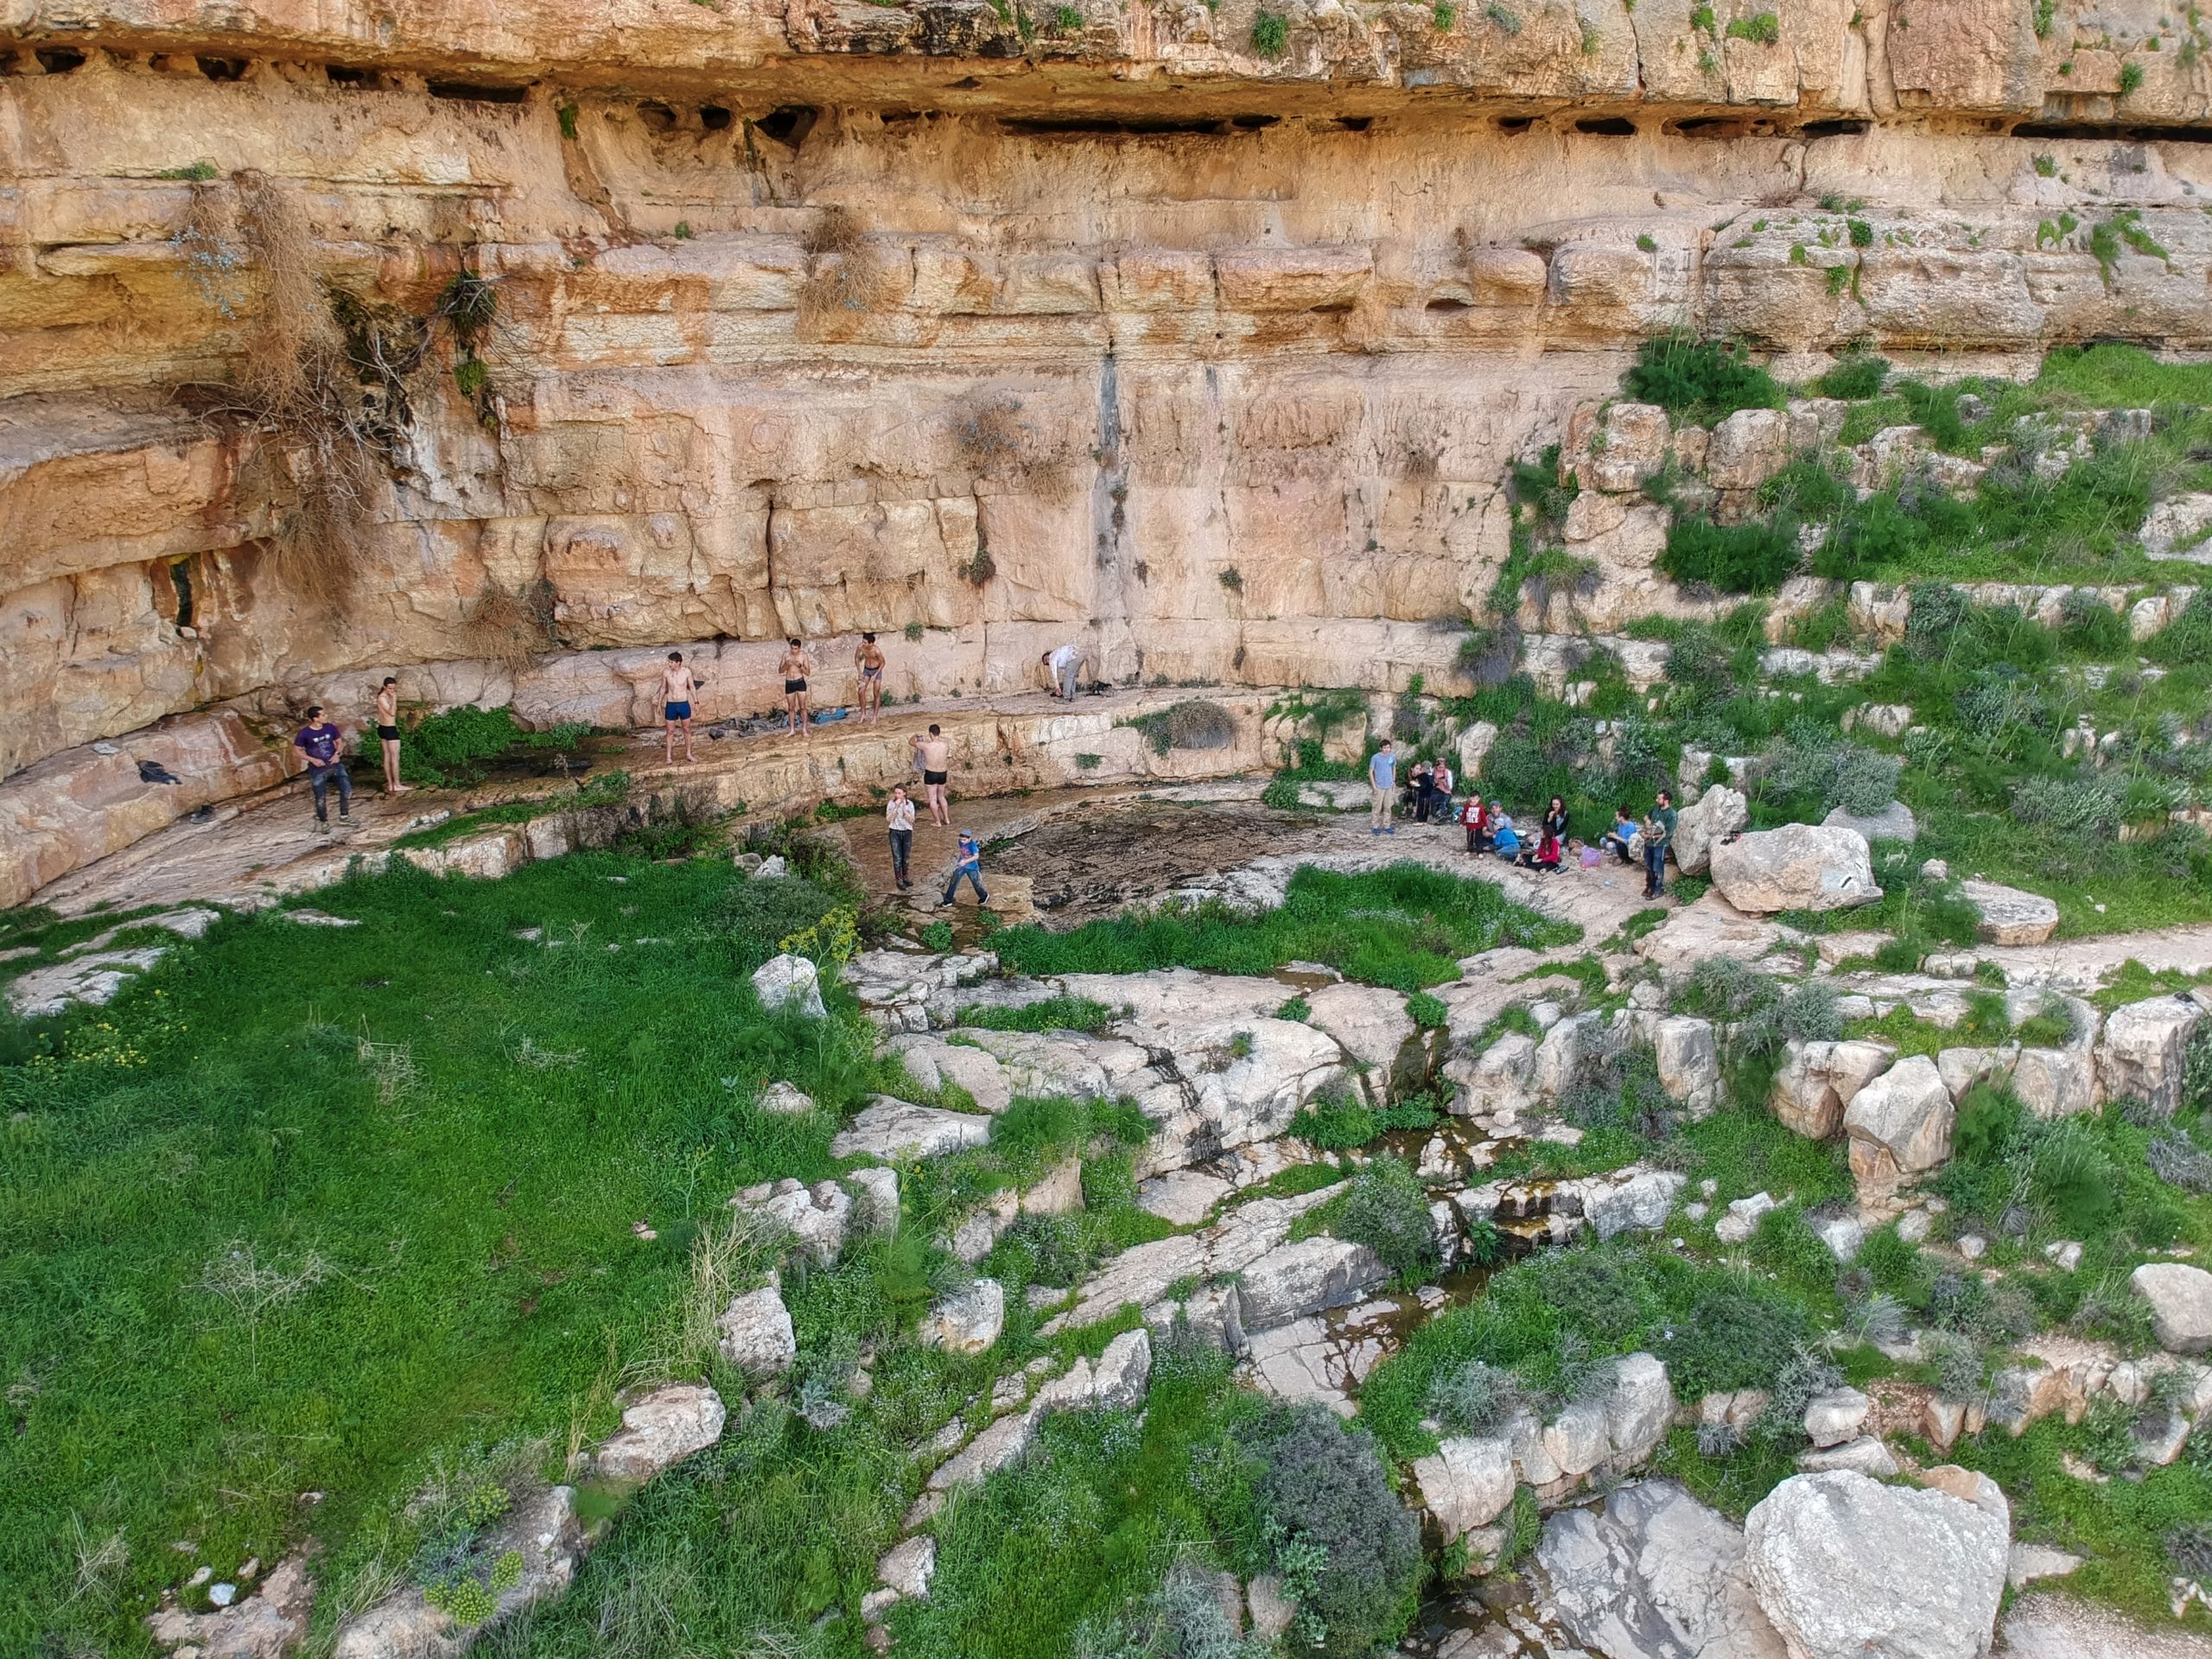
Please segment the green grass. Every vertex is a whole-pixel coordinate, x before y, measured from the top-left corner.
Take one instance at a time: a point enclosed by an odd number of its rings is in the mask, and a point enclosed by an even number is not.
[[[0,1298],[8,1306],[0,1363],[16,1382],[14,1432],[0,1441],[0,1573],[16,1591],[0,1614],[0,1649],[133,1641],[133,1621],[200,1559],[227,1572],[250,1554],[275,1561],[312,1530],[327,1549],[326,1585],[356,1568],[437,1455],[520,1436],[563,1442],[575,1413],[607,1429],[606,1384],[652,1344],[689,1278],[689,1241],[733,1189],[755,1179],[828,1174],[829,1116],[765,1117],[748,1104],[761,1081],[786,1077],[835,1110],[871,1086],[868,1035],[851,1017],[812,1027],[761,1016],[744,976],[773,944],[724,931],[714,918],[737,874],[721,864],[664,868],[583,854],[490,885],[401,872],[325,890],[316,905],[359,926],[304,928],[274,914],[226,920],[102,1008],[60,1022],[57,1052],[0,1071],[0,1107],[13,1119],[0,1147]],[[120,1535],[128,1562],[92,1592],[77,1592],[76,1529],[96,1542]],[[537,925],[559,949],[515,937]]]
[[[2133,1478],[2115,1478],[2101,1484],[2069,1476],[2061,1464],[2064,1452],[2086,1451],[2092,1433],[2087,1424],[2071,1427],[2053,1416],[2037,1423],[2017,1440],[2000,1430],[1961,1442],[1951,1450],[1951,1460],[1992,1476],[2012,1503],[2015,1538],[2064,1548],[2086,1556],[2084,1565],[2063,1582],[2066,1592],[2111,1604],[2152,1625],[2169,1627],[2168,1579],[2162,1540],[2174,1528],[2212,1515],[2212,1472],[2184,1461]]]
[[[1115,1010],[1083,997],[1054,996],[1018,1007],[969,1007],[960,1009],[956,1024],[973,1028],[1040,1033],[1058,1030],[1096,1032],[1116,1019]]]
[[[1283,906],[1253,917],[1218,906],[1173,908],[1096,921],[1062,934],[1030,925],[1005,929],[992,945],[1008,969],[1027,974],[1135,973],[1179,964],[1233,974],[1266,975],[1291,960],[1321,961],[1353,979],[1410,992],[1459,978],[1457,959],[1504,943],[1545,946],[1573,942],[1580,931],[1510,903],[1493,884],[1440,874],[1418,865],[1401,864],[1374,873],[1344,875],[1303,867],[1294,874]]]
[[[1239,1529],[1247,1486],[1230,1436],[1234,1426],[1255,1415],[1262,1402],[1230,1384],[1225,1363],[1200,1359],[1159,1367],[1146,1411],[1090,1413],[1048,1419],[1039,1451],[1023,1464],[953,1501],[938,1525],[938,1567],[926,1603],[902,1603],[889,1620],[901,1653],[957,1659],[1015,1659],[1068,1651],[1074,1627],[1084,1618],[1113,1617],[1128,1599],[1149,1592],[1178,1554],[1221,1560],[1226,1540]]]

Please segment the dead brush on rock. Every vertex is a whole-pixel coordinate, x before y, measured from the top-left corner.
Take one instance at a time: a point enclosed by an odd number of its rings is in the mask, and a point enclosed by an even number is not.
[[[512,590],[489,582],[472,609],[467,621],[475,648],[512,671],[529,666],[539,655],[559,646],[554,613],[554,594],[551,584],[542,578]]]

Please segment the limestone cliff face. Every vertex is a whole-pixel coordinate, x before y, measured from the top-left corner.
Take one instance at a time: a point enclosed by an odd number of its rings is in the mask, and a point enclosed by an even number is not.
[[[781,635],[899,630],[893,684],[903,696],[1020,682],[1041,649],[1081,636],[1112,677],[1379,684],[1442,676],[1506,549],[1503,473],[1611,388],[1638,340],[1675,325],[1735,334],[1803,366],[1848,340],[2027,365],[2050,342],[2117,335],[2184,349],[2212,345],[2212,74],[2192,22],[2146,3],[2040,10],[2030,0],[1726,3],[1503,0],[1486,8],[1143,0],[1067,8],[809,0],[475,5],[0,3],[0,774],[186,709],[325,696],[357,709],[371,677],[399,667],[424,701],[510,700],[536,717],[639,718],[657,645],[719,639],[718,700],[754,707]],[[314,545],[315,456],[237,390],[303,281],[361,342],[413,343],[416,356],[353,389],[377,415],[360,508]],[[464,357],[435,315],[464,268],[489,283],[496,315]],[[2095,257],[2090,231],[2128,208],[2153,252]]]

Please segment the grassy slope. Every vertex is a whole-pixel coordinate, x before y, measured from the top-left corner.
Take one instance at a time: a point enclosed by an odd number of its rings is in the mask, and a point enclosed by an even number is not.
[[[0,1069],[0,1101],[10,1113],[0,1187],[0,1360],[10,1379],[15,1432],[0,1440],[0,1574],[18,1590],[0,1612],[0,1648],[25,1651],[42,1629],[110,1635],[186,1561],[167,1545],[188,1538],[221,1571],[253,1554],[271,1561],[311,1525],[328,1544],[373,1522],[423,1474],[429,1453],[518,1434],[567,1439],[573,1411],[604,1386],[643,1346],[687,1275],[686,1223],[750,1179],[827,1173],[828,1122],[756,1116],[747,1105],[754,1083],[780,1074],[838,1103],[864,1082],[863,1048],[840,1028],[807,1030],[763,1020],[742,977],[752,959],[702,925],[730,873],[588,856],[539,866],[499,885],[396,875],[319,894],[321,907],[363,920],[352,929],[300,926],[273,916],[230,921],[107,1008],[71,1022],[63,1061]],[[99,1593],[73,1595],[78,1531],[97,1543],[120,1529],[130,1558]],[[513,937],[525,925],[573,941],[552,951]],[[518,1064],[524,1040],[575,1064]],[[378,1072],[412,1071],[384,1097]],[[661,1230],[656,1243],[631,1236],[639,1218]],[[365,1065],[359,1040],[392,1046]],[[282,1283],[320,1263],[319,1283]]]

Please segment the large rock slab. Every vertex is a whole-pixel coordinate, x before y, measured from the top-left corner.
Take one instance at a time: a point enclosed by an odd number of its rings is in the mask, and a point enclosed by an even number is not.
[[[1842,1127],[1846,1109],[1866,1084],[1891,1067],[1897,1052],[1892,1046],[1872,1040],[1815,1041],[1789,1040],[1773,1088],[1770,1103],[1779,1122],[1796,1133],[1818,1141],[1830,1137]]]
[[[1999,945],[2039,944],[2048,941],[2061,918],[2056,902],[2042,896],[1986,880],[1968,880],[1961,884],[1962,893],[1980,913],[1979,937],[1986,943]]]
[[[1979,1659],[1989,1647],[2005,1580],[2011,1533],[2000,1496],[1989,1504],[1971,1502],[1942,1491],[1889,1486],[1860,1473],[1838,1471],[1787,1478],[1749,1513],[1745,1530],[1749,1579],[1758,1603],[1781,1636],[1791,1659]]]
[[[1659,1019],[1651,1028],[1651,1040],[1659,1078],[1669,1096],[1684,1107],[1688,1116],[1694,1120],[1710,1114],[1720,1103],[1723,1082],[1721,1065],[1713,1026],[1709,1020],[1684,1014]]]
[[[1418,1084],[1425,1071],[1417,1027],[1407,1012],[1405,996],[1381,988],[1342,982],[1306,993],[1310,1024],[1334,1039],[1351,1058],[1370,1069],[1370,1087],[1379,1094]]]
[[[1442,1440],[1436,1453],[1415,1461],[1412,1470],[1425,1507],[1434,1518],[1447,1544],[1475,1529],[1488,1525],[1511,1504],[1515,1486],[1515,1465],[1509,1442],[1502,1437],[1454,1437]]]
[[[2123,1006],[2107,1017],[2096,1053],[2099,1079],[2107,1099],[2140,1099],[2162,1116],[2171,1116],[2182,1102],[2187,1051],[2204,1016],[2196,1001],[2182,997],[2163,996]]]
[[[1955,1109],[1934,1061],[1925,1055],[1904,1059],[1858,1091],[1845,1111],[1844,1126],[1850,1138],[1850,1160],[1862,1197],[1887,1196],[1908,1178],[1937,1166],[1948,1159]]]
[[[1784,1645],[1751,1592],[1743,1532],[1670,1479],[1651,1479],[1624,1487],[1598,1506],[1562,1510],[1548,1518],[1536,1552],[1538,1582],[1544,1605],[1579,1644],[1608,1659],[1783,1659]]]
[[[1877,902],[1884,894],[1873,880],[1868,842],[1856,830],[1799,824],[1747,834],[1713,848],[1711,875],[1722,897],[1738,911],[1761,914],[1798,910],[1821,912]]]
[[[2150,1304],[2155,1334],[2161,1346],[2173,1353],[2196,1354],[2212,1351],[2212,1273],[2185,1263],[2163,1262],[2139,1265],[2131,1275],[2130,1283],[2134,1292]]]
[[[1388,1272],[1367,1246],[1327,1236],[1315,1236],[1281,1245],[1252,1261],[1243,1269],[1238,1286],[1239,1313],[1243,1330],[1255,1332],[1358,1300],[1388,1279]]]
[[[865,1157],[887,1162],[940,1156],[963,1147],[981,1145],[988,1139],[991,1120],[986,1116],[924,1107],[879,1094],[831,1141],[831,1154],[839,1159]]]
[[[1894,801],[1877,814],[1853,814],[1840,806],[1831,810],[1822,820],[1823,827],[1850,830],[1864,836],[1870,844],[1882,840],[1909,843],[1916,841],[1917,822],[1910,806]]]
[[[893,1035],[884,1046],[899,1058],[906,1071],[923,1090],[934,1093],[950,1084],[966,1092],[978,1111],[994,1116],[1007,1109],[1014,1096],[1013,1085],[1003,1064],[987,1050],[966,1041],[954,1043],[932,1034],[911,1033]]]

